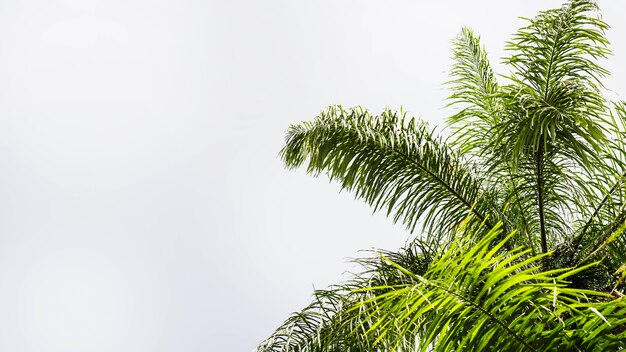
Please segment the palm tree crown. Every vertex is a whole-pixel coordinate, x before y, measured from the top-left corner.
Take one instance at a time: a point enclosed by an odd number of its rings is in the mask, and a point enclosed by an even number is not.
[[[397,252],[381,252],[359,260],[364,270],[347,282],[314,293],[314,303],[289,318],[278,330],[258,347],[258,351],[563,351],[606,351],[626,348],[626,302],[623,297],[626,272],[626,190],[623,182],[626,175],[626,103],[605,100],[601,79],[609,73],[597,62],[610,54],[604,31],[609,27],[597,16],[597,4],[591,0],[570,0],[559,8],[541,12],[513,35],[507,44],[509,73],[497,79],[478,36],[464,28],[454,42],[449,102],[457,112],[447,119],[453,135],[445,140],[434,135],[424,122],[407,116],[405,112],[385,111],[377,117],[360,108],[330,107],[312,121],[290,126],[281,156],[288,168],[303,166],[313,175],[325,174],[412,232],[417,231],[416,239]]]

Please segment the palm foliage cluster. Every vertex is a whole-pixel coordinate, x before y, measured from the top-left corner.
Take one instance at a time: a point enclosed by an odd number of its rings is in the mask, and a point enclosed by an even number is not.
[[[596,3],[591,0],[570,0],[559,8],[541,12],[513,35],[506,47],[510,56],[503,59],[510,72],[496,76],[477,35],[465,28],[454,41],[449,103],[457,110],[448,120],[452,133],[448,140],[435,136],[426,123],[390,109],[375,117],[361,108],[330,107],[312,121],[290,126],[281,156],[288,168],[304,166],[315,176],[323,173],[415,234],[414,240],[397,252],[380,252],[359,260],[364,269],[347,282],[315,292],[313,304],[294,314],[258,347],[258,351],[593,351],[626,349],[626,219],[626,144],[626,103],[605,100],[601,79],[609,73],[599,63],[610,54],[605,34],[608,27],[599,17]]]

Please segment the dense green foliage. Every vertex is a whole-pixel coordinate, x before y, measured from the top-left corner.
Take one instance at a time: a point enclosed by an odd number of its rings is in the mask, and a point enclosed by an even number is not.
[[[386,111],[376,117],[361,108],[330,107],[313,121],[290,126],[281,156],[288,168],[305,165],[314,176],[323,173],[416,234],[414,240],[398,252],[381,252],[360,260],[364,270],[347,282],[314,293],[314,303],[293,315],[258,347],[258,351],[609,351],[626,349],[626,302],[624,295],[626,270],[626,145],[626,103],[605,100],[601,80],[608,72],[598,62],[610,54],[604,32],[608,27],[599,17],[593,0],[570,0],[560,8],[541,12],[507,42],[509,73],[497,79],[478,37],[465,28],[454,41],[449,103],[457,110],[448,120],[453,135],[446,140],[436,137],[424,122],[407,117],[404,112]]]

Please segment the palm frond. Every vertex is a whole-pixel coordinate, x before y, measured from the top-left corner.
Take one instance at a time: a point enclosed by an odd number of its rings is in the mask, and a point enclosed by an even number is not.
[[[480,154],[487,152],[485,147],[494,125],[498,124],[500,107],[498,93],[499,88],[493,71],[487,57],[487,53],[480,42],[480,38],[474,34],[470,28],[463,28],[461,32],[453,42],[453,57],[454,63],[450,72],[451,80],[446,83],[451,90],[451,94],[448,98],[449,102],[448,106],[452,106],[460,108],[458,112],[448,118],[448,123],[455,129],[452,138],[454,145],[459,147],[461,152]]]
[[[582,164],[588,166],[590,155],[594,155],[593,150],[598,150],[606,140],[601,123],[606,117],[606,104],[599,92],[601,85],[600,79],[609,73],[599,65],[598,60],[609,55],[608,42],[603,33],[609,27],[600,18],[588,15],[598,9],[594,0],[572,0],[565,3],[561,8],[542,12],[534,19],[529,19],[529,25],[519,30],[506,47],[513,54],[505,59],[505,63],[511,65],[515,70],[510,77],[514,84],[505,95],[514,98],[518,104],[505,104],[514,108],[508,114],[516,115],[520,122],[514,130],[515,139],[510,145],[513,150],[512,156],[514,165],[519,157],[529,150],[536,151],[542,147],[547,148],[549,142],[561,141],[561,148],[571,151]],[[509,121],[503,121],[507,129],[512,129]]]
[[[385,346],[385,350],[454,351],[482,351],[487,349],[501,351],[594,350],[606,350],[624,347],[623,341],[626,337],[626,300],[614,300],[609,303],[602,302],[607,295],[599,292],[568,287],[568,278],[587,268],[542,271],[541,261],[546,255],[527,257],[528,251],[519,247],[504,254],[501,250],[508,238],[494,245],[493,241],[499,237],[500,228],[496,227],[483,236],[469,236],[456,243],[432,263],[424,274],[417,274],[392,262],[411,282],[405,284],[363,288],[362,291],[374,292],[374,296],[352,308],[369,328],[366,334],[374,344]]]
[[[363,199],[377,210],[385,208],[388,215],[393,214],[393,221],[402,221],[410,231],[414,230],[420,219],[428,231],[436,229],[439,233],[452,230],[471,212],[481,221],[491,221],[488,216],[495,217],[486,200],[485,191],[481,189],[472,172],[464,167],[463,160],[439,139],[434,137],[425,124],[402,113],[387,111],[375,117],[359,107],[349,110],[336,106],[328,109],[313,121],[291,126],[281,155],[286,165],[293,168],[300,166],[308,159],[307,171],[316,175],[326,170],[331,179],[339,181],[344,189],[354,191],[357,197]]]
[[[257,352],[317,352],[338,350],[347,351],[358,351],[363,350],[362,343],[367,342],[357,334],[353,334],[350,330],[341,332],[341,317],[344,312],[347,300],[343,292],[332,290],[316,290],[314,294],[315,301],[300,312],[294,313],[267,339],[257,347]]]
[[[347,283],[332,286],[329,290],[315,290],[314,295],[314,301],[300,312],[293,313],[272,335],[257,347],[257,352],[334,352],[338,351],[355,352],[374,351],[375,348],[363,333],[370,328],[357,319],[359,315],[349,309],[358,303],[371,298],[370,293],[361,290],[366,287],[401,284],[407,282],[404,275],[378,255],[374,255],[354,260],[363,268],[362,272],[355,274]],[[435,243],[426,243],[417,238],[397,252],[387,251],[380,252],[410,268],[415,272],[422,273],[426,271],[436,252]]]

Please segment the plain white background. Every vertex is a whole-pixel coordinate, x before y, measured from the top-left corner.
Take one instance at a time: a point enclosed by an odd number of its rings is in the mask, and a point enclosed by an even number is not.
[[[450,42],[464,24],[481,34],[497,70],[506,73],[498,63],[509,35],[523,23],[517,16],[531,17],[540,9],[559,6],[559,1],[312,1],[273,0],[198,1],[93,0],[1,1],[0,6],[0,350],[10,352],[33,351],[250,351],[291,313],[308,304],[313,287],[322,288],[340,279],[360,249],[400,247],[410,235],[370,209],[323,178],[311,178],[302,171],[286,171],[277,157],[287,125],[312,118],[328,104],[361,105],[376,113],[386,107],[401,108],[440,126],[446,114],[444,83],[450,63]],[[613,27],[608,34],[615,56],[605,63],[614,75],[605,80],[613,98],[626,93],[624,4],[604,0],[601,4],[605,20]]]

